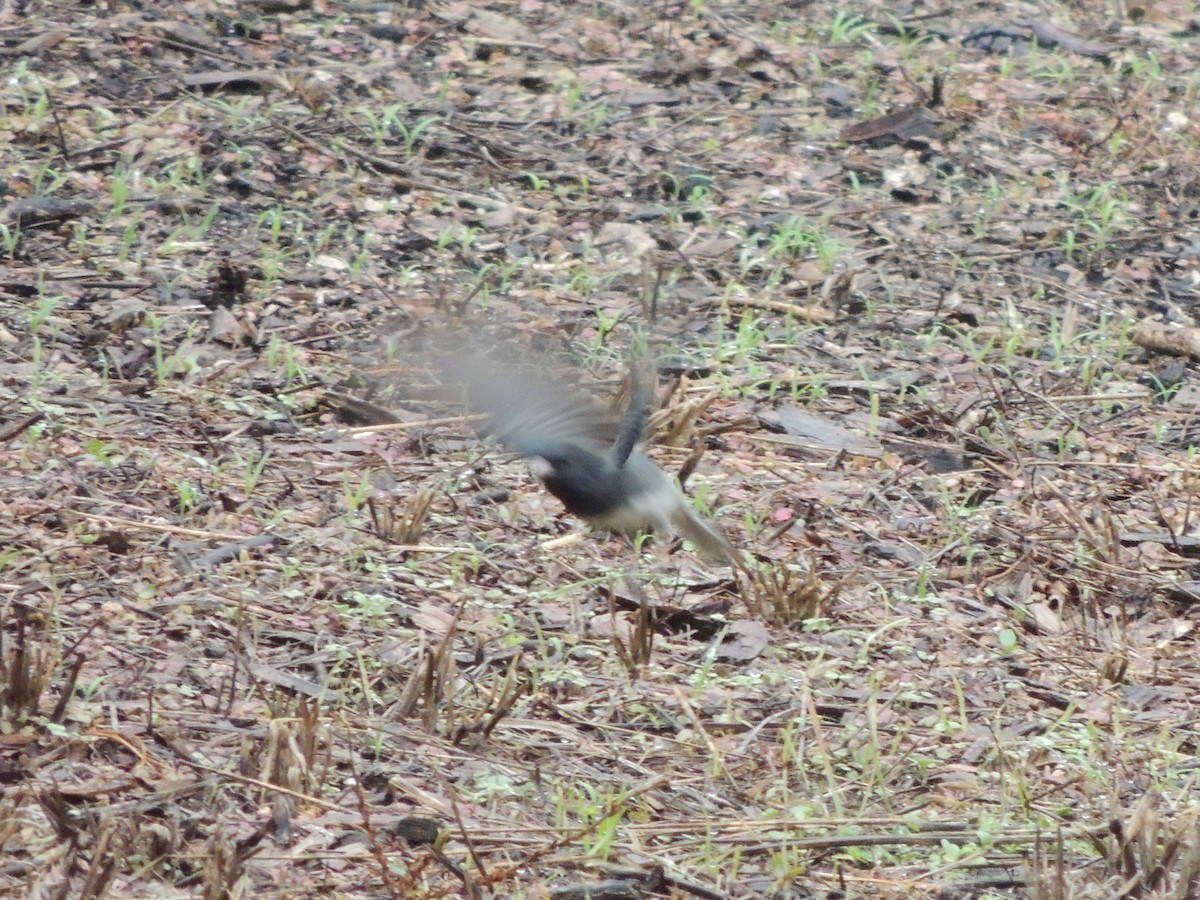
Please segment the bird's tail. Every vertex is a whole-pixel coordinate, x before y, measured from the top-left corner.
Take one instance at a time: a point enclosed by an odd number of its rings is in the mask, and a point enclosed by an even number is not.
[[[736,564],[740,562],[730,541],[717,527],[702,518],[684,502],[679,502],[671,515],[671,527],[677,534],[693,543],[709,560]]]

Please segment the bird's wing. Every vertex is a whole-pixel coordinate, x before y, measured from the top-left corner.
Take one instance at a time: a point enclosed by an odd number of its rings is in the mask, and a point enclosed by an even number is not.
[[[629,402],[613,447],[613,458],[616,466],[623,468],[635,447],[643,440],[645,430],[651,411],[654,391],[653,370],[643,363],[634,362],[630,370],[630,393]]]
[[[487,418],[481,430],[522,456],[538,456],[549,448],[570,444],[592,447],[608,447],[623,437],[626,428],[591,396],[567,384],[552,382],[527,368],[484,359],[454,365],[452,375],[463,384],[467,403],[472,410],[486,414]]]

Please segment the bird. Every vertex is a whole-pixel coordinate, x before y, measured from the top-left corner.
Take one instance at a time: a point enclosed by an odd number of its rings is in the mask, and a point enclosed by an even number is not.
[[[728,538],[713,524],[697,514],[673,478],[640,449],[653,402],[652,368],[644,364],[631,366],[629,401],[622,417],[615,417],[593,397],[572,385],[548,379],[526,368],[488,358],[462,363],[456,365],[468,407],[486,417],[480,431],[527,461],[532,472],[568,511],[594,528],[631,535],[641,532],[678,535],[690,541],[710,560],[736,564],[738,559]]]

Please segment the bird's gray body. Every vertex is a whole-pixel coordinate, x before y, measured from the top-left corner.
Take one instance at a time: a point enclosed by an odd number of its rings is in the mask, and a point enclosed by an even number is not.
[[[640,531],[674,532],[694,542],[708,557],[729,561],[735,560],[733,549],[722,533],[695,513],[673,479],[638,448],[650,411],[651,391],[635,369],[629,405],[623,417],[615,419],[589,396],[569,386],[545,381],[517,368],[488,362],[472,366],[463,377],[469,404],[488,416],[483,431],[528,460],[534,473],[568,510],[598,528],[630,534]]]

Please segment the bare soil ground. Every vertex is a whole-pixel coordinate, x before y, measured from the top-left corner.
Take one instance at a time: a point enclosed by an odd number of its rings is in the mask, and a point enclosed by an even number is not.
[[[1200,20],[1185,2],[994,3],[670,2],[7,2],[0,16],[0,895],[42,897],[1194,897],[1200,889],[1199,383],[1200,217]],[[637,544],[585,530],[512,458],[486,443],[436,382],[438,346],[465,335],[478,346],[511,337],[540,365],[606,398],[618,395],[631,347],[645,343],[661,367],[652,454],[739,546],[746,572],[713,565],[669,540]]]

